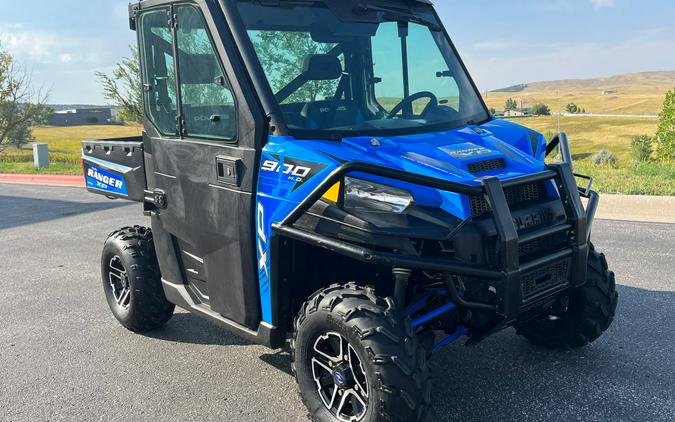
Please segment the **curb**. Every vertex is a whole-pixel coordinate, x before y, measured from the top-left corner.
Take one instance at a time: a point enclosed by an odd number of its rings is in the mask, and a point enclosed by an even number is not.
[[[600,202],[598,210],[596,214],[596,218],[601,219],[626,221],[675,224],[675,196],[646,196],[611,194],[600,194]]]
[[[85,187],[84,176],[64,175],[38,174],[0,174],[0,183],[21,184],[49,186],[74,187]]]

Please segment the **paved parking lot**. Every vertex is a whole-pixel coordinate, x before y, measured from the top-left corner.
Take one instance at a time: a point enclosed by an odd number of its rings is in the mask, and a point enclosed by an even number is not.
[[[75,188],[50,188],[0,184],[0,407],[0,421],[71,420],[123,420],[306,421],[306,414],[296,392],[287,353],[252,345],[190,314],[178,313],[164,328],[149,335],[135,335],[119,326],[108,309],[99,281],[99,254],[106,235],[120,226],[145,222],[139,206],[100,198]],[[675,421],[675,225],[598,221],[595,227],[595,246],[605,252],[620,285],[620,303],[615,323],[602,339],[580,351],[554,352],[534,348],[509,329],[470,349],[457,344],[438,353],[432,362],[435,377],[434,404],[429,421],[517,420],[522,421]]]

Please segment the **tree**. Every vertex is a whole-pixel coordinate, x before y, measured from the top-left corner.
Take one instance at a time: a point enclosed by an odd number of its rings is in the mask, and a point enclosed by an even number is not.
[[[110,76],[102,72],[96,72],[97,77],[102,86],[104,98],[111,101],[118,107],[121,118],[127,121],[143,123],[143,97],[138,48],[131,46],[131,57],[124,58],[118,63]]]
[[[566,111],[569,113],[577,113],[581,110],[580,109],[575,103],[568,103],[566,107]]]
[[[507,99],[504,106],[506,111],[515,110],[518,108],[518,105],[516,100],[512,98],[508,98],[510,99]]]
[[[663,109],[660,115],[660,121],[656,136],[657,144],[658,142],[658,158],[662,160],[675,160],[675,89],[667,93],[664,103]]]
[[[16,64],[12,55],[0,47],[0,152],[6,147],[11,146],[19,148],[34,139],[31,128],[36,125],[43,124],[47,119],[51,110],[46,105],[48,94],[41,89],[34,89],[30,72]]]
[[[495,114],[496,116],[496,109],[494,107],[490,107],[489,110],[490,115],[494,116]]]
[[[652,156],[653,151],[653,147],[654,137],[647,135],[640,135],[633,138],[631,143],[631,147],[633,159],[635,163],[650,161]]]
[[[538,103],[534,105],[533,105],[531,109],[531,114],[537,116],[547,116],[551,114],[550,108],[545,104],[543,103]]]
[[[314,42],[309,34],[300,32],[262,31],[254,37],[253,42],[262,65],[270,76],[270,84],[276,93],[302,73],[304,60],[308,55],[329,53],[335,46],[335,44]],[[338,81],[330,80],[326,81],[309,81],[288,97],[287,102],[312,102],[318,99],[329,98],[335,95],[337,88]]]

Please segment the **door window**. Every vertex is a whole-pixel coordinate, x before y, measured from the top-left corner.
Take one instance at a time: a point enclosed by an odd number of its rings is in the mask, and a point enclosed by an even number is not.
[[[179,77],[181,102],[185,125],[186,137],[201,138],[220,140],[230,140],[235,138],[236,132],[236,106],[230,87],[201,13],[196,7],[187,5],[177,6],[177,15],[178,23],[177,36]]]
[[[142,65],[142,75],[144,95],[144,104],[146,116],[157,128],[161,134],[169,136],[177,134],[176,121],[177,110],[176,105],[176,92],[172,35],[168,21],[169,9],[163,8],[146,12],[141,15],[139,20],[140,54]]]

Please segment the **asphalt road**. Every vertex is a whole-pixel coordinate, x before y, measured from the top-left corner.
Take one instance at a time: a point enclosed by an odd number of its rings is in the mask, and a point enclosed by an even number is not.
[[[287,353],[252,345],[190,314],[179,313],[162,329],[150,335],[135,335],[119,326],[108,309],[99,281],[99,254],[106,234],[121,226],[145,222],[138,205],[107,201],[73,188],[47,188],[0,184],[0,421],[71,420],[130,420],[307,421],[305,411],[297,396]],[[456,344],[438,353],[432,362],[435,384],[430,421],[518,420],[523,421],[675,421],[675,225],[598,221],[595,227],[595,245],[606,253],[620,285],[620,305],[615,323],[601,339],[581,351],[553,352],[534,348],[509,329],[470,349]]]

